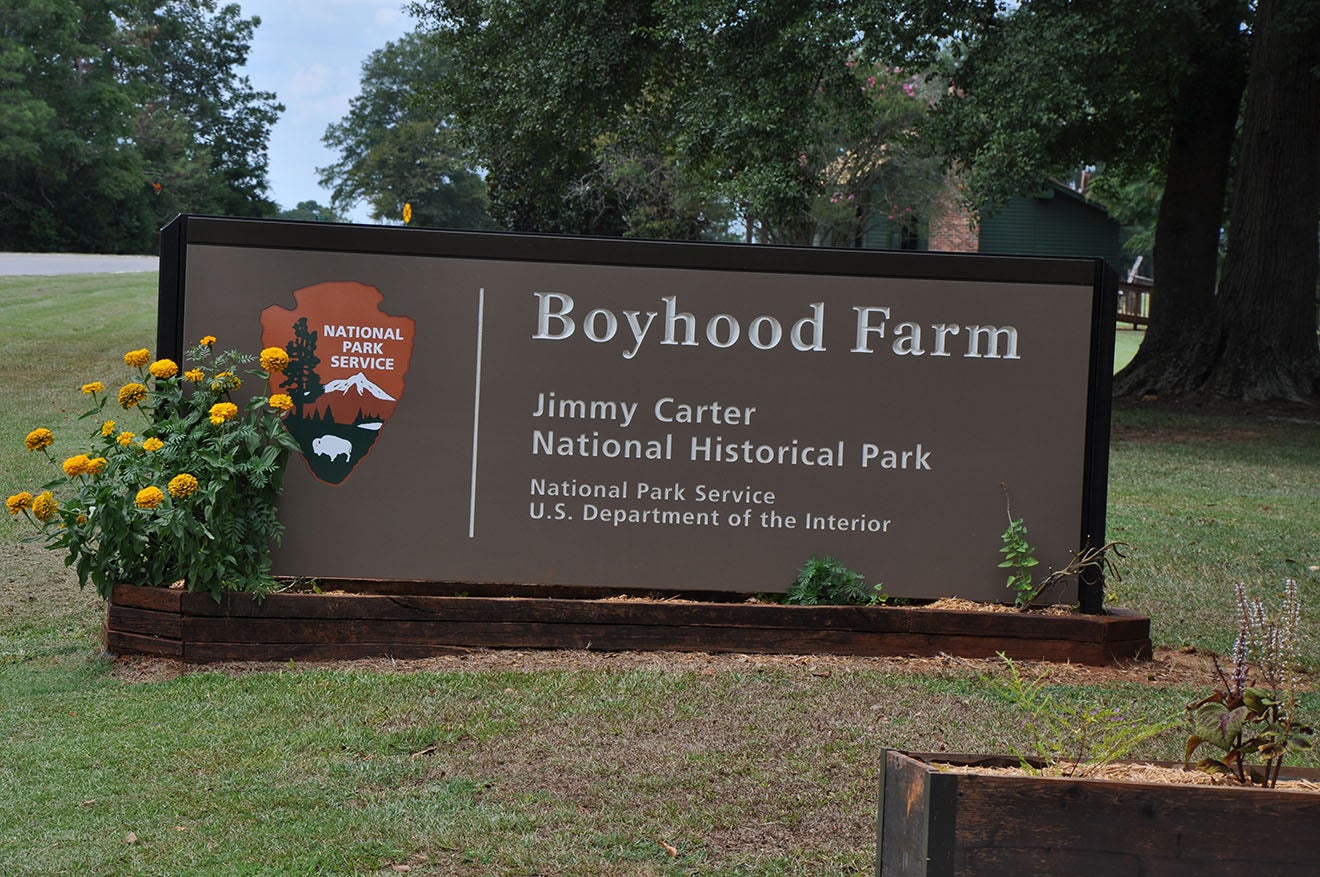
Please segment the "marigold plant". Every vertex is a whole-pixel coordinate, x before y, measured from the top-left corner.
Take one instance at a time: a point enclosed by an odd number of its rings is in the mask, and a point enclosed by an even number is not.
[[[288,354],[282,347],[268,347],[261,352],[260,361],[261,368],[270,373],[282,372],[289,364],[290,358]]]
[[[30,451],[41,450],[51,445],[54,440],[53,433],[48,428],[38,428],[31,431],[25,438],[25,446]]]
[[[263,593],[272,587],[269,553],[284,531],[275,511],[288,455],[298,447],[280,423],[287,410],[281,398],[235,396],[242,383],[237,373],[245,369],[265,386],[268,373],[255,370],[256,356],[214,349],[215,337],[207,336],[185,356],[186,372],[171,359],[153,359],[146,348],[125,353],[124,363],[136,372],[116,395],[104,395],[101,381],[85,383],[81,390],[92,406],[83,416],[96,424],[90,435],[59,453],[67,440],[42,427],[32,430],[25,439],[26,447],[47,456],[57,477],[37,491],[21,491],[5,500],[8,514],[26,516],[37,531],[32,539],[64,553],[84,586],[90,581],[103,597],[119,582],[164,587],[182,581],[188,589],[220,595],[225,589]],[[123,424],[105,418],[107,407],[117,404],[125,410]],[[280,357],[269,355],[265,364],[280,365]]]
[[[38,521],[44,523],[49,521],[55,514],[58,508],[58,504],[51,491],[45,491],[33,498],[31,507],[33,515]]]
[[[133,408],[139,404],[146,398],[147,392],[146,386],[141,383],[136,382],[132,382],[122,386],[118,394],[118,402],[121,407],[125,409]]]

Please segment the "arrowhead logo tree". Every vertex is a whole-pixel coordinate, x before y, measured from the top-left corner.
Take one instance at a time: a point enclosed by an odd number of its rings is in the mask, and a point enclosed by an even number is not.
[[[288,393],[294,405],[293,412],[283,423],[298,443],[312,475],[327,484],[341,484],[373,448],[401,398],[414,344],[415,321],[410,317],[389,315],[380,308],[384,295],[376,288],[358,282],[338,281],[307,286],[294,292],[295,308],[267,307],[261,314],[263,347],[280,347],[289,354],[289,363],[282,374],[271,375],[270,394]]]

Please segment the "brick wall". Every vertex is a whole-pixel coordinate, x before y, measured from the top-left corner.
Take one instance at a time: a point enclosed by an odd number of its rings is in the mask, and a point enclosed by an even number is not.
[[[978,228],[972,222],[970,214],[959,204],[956,195],[949,190],[934,200],[929,225],[929,238],[928,249],[932,251],[959,252],[975,253],[979,251],[979,237]]]

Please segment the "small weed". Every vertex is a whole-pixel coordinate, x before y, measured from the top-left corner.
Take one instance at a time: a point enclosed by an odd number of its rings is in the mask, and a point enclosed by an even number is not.
[[[1029,767],[1028,757],[1034,756],[1044,762],[1048,771],[1067,776],[1088,777],[1105,765],[1128,756],[1145,742],[1175,727],[1179,723],[1175,718],[1153,721],[1127,715],[1117,708],[1108,709],[1093,703],[1069,703],[1054,695],[1049,687],[1049,672],[1043,672],[1031,678],[1024,677],[1016,664],[1001,652],[1000,657],[1007,670],[1007,679],[992,679],[991,684],[995,690],[1015,704],[1024,720],[1024,729],[1031,739],[1026,752],[1010,743],[1010,750],[1022,760],[1024,767]]]
[[[797,578],[785,595],[784,602],[797,605],[872,605],[885,602],[887,598],[883,593],[883,586],[880,582],[870,588],[865,585],[863,577],[832,558],[812,556],[800,569]]]
[[[1297,719],[1298,628],[1301,614],[1296,581],[1286,581],[1283,603],[1277,614],[1269,614],[1262,600],[1249,598],[1242,582],[1234,588],[1240,624],[1229,673],[1214,660],[1221,689],[1187,707],[1191,728],[1184,758],[1189,767],[1194,753],[1205,744],[1223,751],[1222,757],[1202,759],[1196,766],[1203,771],[1232,775],[1240,783],[1252,782],[1273,788],[1276,784],[1285,758],[1291,753],[1309,750],[1314,747],[1315,729]],[[1246,762],[1253,757],[1259,760],[1259,770]]]

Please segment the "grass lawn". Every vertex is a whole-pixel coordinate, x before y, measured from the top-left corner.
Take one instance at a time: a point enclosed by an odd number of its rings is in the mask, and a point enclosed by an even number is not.
[[[1126,328],[1121,325],[1116,330],[1114,360],[1114,372],[1116,373],[1128,364],[1135,355],[1144,337],[1144,330]]]
[[[104,606],[6,515],[0,521],[0,860],[5,874],[137,874],[726,875],[871,874],[876,784],[881,749],[1003,751],[1027,742],[1021,717],[991,681],[1000,672],[992,661],[490,652],[425,661],[183,668],[170,662],[107,658],[98,645]],[[1210,688],[1200,655],[1229,649],[1234,631],[1231,585],[1240,580],[1271,596],[1288,576],[1299,580],[1304,606],[1305,711],[1320,718],[1316,671],[1320,666],[1320,417],[1178,413],[1147,406],[1119,406],[1114,415],[1109,535],[1132,544],[1121,582],[1111,583],[1112,602],[1151,614],[1159,661],[1112,673],[1053,667],[1050,691],[1070,704],[1099,706],[1149,721],[1175,714]],[[120,354],[154,338],[154,279],[149,274],[0,279],[0,488],[7,494],[44,480],[41,461],[21,445],[30,428],[78,429],[79,384],[120,374]],[[1173,732],[1142,745],[1140,756],[1180,759],[1186,737]]]

